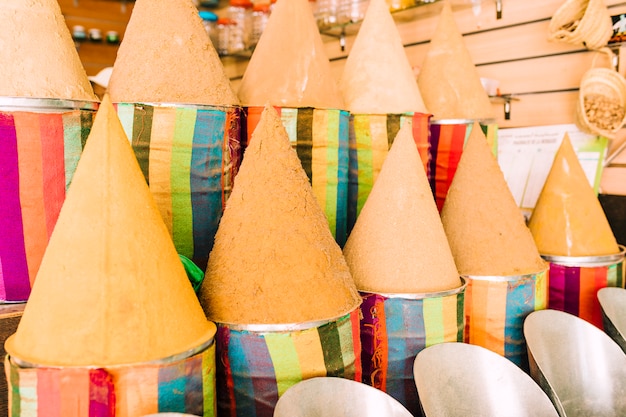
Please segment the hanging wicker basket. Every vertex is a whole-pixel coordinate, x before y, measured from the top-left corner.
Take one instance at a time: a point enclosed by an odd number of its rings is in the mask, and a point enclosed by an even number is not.
[[[620,130],[626,121],[626,81],[622,75],[615,71],[612,64],[610,68],[602,67],[596,69],[595,64],[596,55],[590,69],[583,75],[580,86],[578,103],[576,109],[576,124],[580,130],[592,134],[614,139],[616,133]],[[600,53],[607,53],[611,62],[614,56],[609,48],[603,48]]]
[[[606,46],[613,33],[612,22],[611,16],[603,0],[567,0],[556,12],[550,21],[549,30],[549,39],[566,42],[572,44],[579,45],[583,45],[589,49],[596,49]]]

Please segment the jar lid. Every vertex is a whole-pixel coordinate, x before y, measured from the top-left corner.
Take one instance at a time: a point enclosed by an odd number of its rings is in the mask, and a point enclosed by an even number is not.
[[[200,18],[204,20],[215,22],[218,21],[218,15],[210,11],[200,11],[199,14]]]

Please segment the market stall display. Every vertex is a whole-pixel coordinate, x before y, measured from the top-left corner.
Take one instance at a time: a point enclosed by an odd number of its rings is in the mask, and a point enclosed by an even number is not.
[[[308,0],[278,0],[275,5],[266,27],[251,57],[238,90],[238,95],[244,107],[247,119],[245,125],[244,141],[249,142],[265,105],[270,103],[279,113],[303,167],[312,184],[314,195],[326,215],[330,229],[338,244],[342,247],[347,237],[347,226],[348,154],[348,135],[349,113],[345,110],[342,96],[331,72],[330,64],[324,50],[324,46]]]
[[[435,343],[463,341],[464,319],[463,305],[465,286],[459,276],[412,134],[412,127],[409,120],[399,131],[384,162],[379,176],[344,248],[344,253],[356,285],[363,299],[361,307],[361,329],[363,381],[391,395],[414,414],[419,414],[419,403],[413,377],[413,360],[422,349]]]
[[[105,96],[94,122],[92,130],[45,254],[32,293],[17,330],[6,342],[7,357],[5,361],[9,386],[9,416],[135,416],[161,411],[184,412],[214,417],[215,325],[207,321],[183,268],[110,100]]]
[[[148,184],[179,253],[191,259],[204,270],[224,206],[229,195],[241,160],[240,131],[241,109],[219,58],[191,0],[170,0],[158,2],[139,0],[135,5],[110,78],[109,92]]]
[[[530,312],[546,308],[547,298],[547,264],[541,259],[537,247],[482,131],[476,123],[468,140],[441,214],[442,222],[459,272],[468,282],[465,297],[466,328],[465,335],[466,342],[487,348],[508,358],[521,367],[527,366],[527,354],[522,331],[523,321]]]
[[[606,287],[624,287],[624,247],[618,245],[601,205],[581,166],[567,134],[566,134],[556,154],[551,168],[528,224],[541,256],[550,263],[548,308],[564,311],[582,318],[602,328],[602,312],[597,297],[597,290]]]
[[[474,126],[481,128],[496,155],[497,145],[497,126],[490,100],[484,88],[461,33],[457,25],[449,2],[445,2],[417,79],[420,90],[427,108],[433,115],[430,126],[430,138],[429,179],[440,211],[443,206],[451,183],[454,177],[464,147]]]
[[[401,39],[385,0],[371,0],[366,14],[345,64],[342,76],[339,84],[347,109],[350,113],[350,136],[349,145],[350,153],[348,191],[348,235],[352,228],[374,184],[389,149],[401,126],[412,120],[413,137],[423,162],[424,170],[428,170],[429,146],[429,121],[430,115],[424,104]]]
[[[4,23],[0,37],[0,60],[3,64],[0,79],[0,194],[0,303],[27,301],[44,252],[58,215],[90,128],[98,103],[78,56],[58,3],[51,0],[39,0],[28,2],[9,0],[0,4],[0,20]]]
[[[200,300],[208,318],[218,324],[217,339],[217,402],[219,412],[225,414],[271,416],[278,397],[290,386],[301,380],[316,376],[339,376],[360,381],[361,375],[358,307],[361,301],[340,248],[332,237],[325,215],[316,200],[311,186],[277,112],[267,105],[248,146],[232,193],[218,229],[200,294]]]

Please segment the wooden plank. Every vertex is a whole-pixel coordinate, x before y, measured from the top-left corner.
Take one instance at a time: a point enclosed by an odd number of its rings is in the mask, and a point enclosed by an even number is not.
[[[16,331],[17,327],[25,306],[25,303],[18,304],[1,304],[0,307],[0,386],[0,416],[8,416],[8,398],[7,383],[4,370],[4,360],[6,353],[4,346],[6,339]]]
[[[134,5],[134,1],[120,0],[58,0],[62,12],[66,19],[72,16],[77,17],[88,18],[99,21],[127,22],[130,18]]]
[[[605,194],[620,195],[626,196],[626,166],[624,167],[606,167],[603,172],[600,188],[601,192]]]
[[[503,128],[516,127],[536,126],[560,124],[570,124],[575,122],[575,108],[578,98],[578,91],[560,92],[522,95],[518,96],[519,101],[515,101],[511,103],[511,107],[510,120],[505,120],[503,108],[503,104],[493,104],[496,111],[498,125]]]

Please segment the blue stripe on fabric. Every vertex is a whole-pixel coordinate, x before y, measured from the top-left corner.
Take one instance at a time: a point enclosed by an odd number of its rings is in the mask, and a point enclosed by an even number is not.
[[[185,399],[186,377],[180,373],[180,369],[176,366],[167,366],[158,370],[158,412],[174,412],[185,413],[186,409],[185,404]]]
[[[236,413],[237,417],[256,417],[255,400],[255,393],[250,371],[251,367],[248,361],[247,353],[245,347],[250,341],[244,332],[231,331],[229,348],[228,352],[231,371],[233,381]]]
[[[404,384],[403,391],[404,396],[401,402],[406,407],[413,413],[419,410],[418,394],[413,375],[413,364],[418,353],[426,347],[426,328],[423,309],[424,304],[424,300],[400,300],[403,304],[404,338],[406,346],[402,373],[395,376],[402,380],[398,382]],[[388,375],[388,379],[393,375]]]
[[[523,334],[523,323],[527,315],[534,311],[534,279],[528,279],[522,282],[509,283],[507,287],[506,314],[504,326],[504,356],[520,367],[527,367],[527,353],[525,341]]]
[[[349,157],[348,172],[347,217],[347,234],[349,235],[356,222],[357,212],[358,180],[358,158],[356,138],[356,133],[354,127],[354,115],[349,117],[349,138],[348,143],[349,147],[348,151]]]
[[[226,117],[226,112],[214,110],[198,110],[195,124],[193,140],[190,173],[191,198],[193,222],[194,258],[206,258],[213,247],[214,238],[222,212],[222,146]]]
[[[336,230],[335,235],[338,245],[343,248],[347,240],[348,228],[347,222],[348,214],[348,193],[350,156],[349,141],[349,112],[342,110],[339,114],[338,150],[337,195],[336,222]]]
[[[406,327],[403,300],[398,298],[391,298],[385,301],[385,309],[386,327],[388,343],[388,350],[386,384],[386,392],[402,403],[405,401],[405,390],[403,380],[397,376],[404,375],[405,360],[407,356],[407,346],[405,332]]]
[[[254,410],[240,410],[239,403],[237,405],[238,415],[246,415],[272,416],[275,404],[278,400],[278,388],[271,356],[265,340],[262,335],[254,334],[248,334],[245,338],[245,342],[243,346],[248,363],[249,368],[248,375],[252,382],[254,392],[253,401]],[[287,339],[290,337],[285,333]]]
[[[203,387],[203,358],[206,353],[201,353],[185,361],[186,374],[185,387],[185,413],[199,416],[203,415],[205,409],[204,404],[205,397]]]

